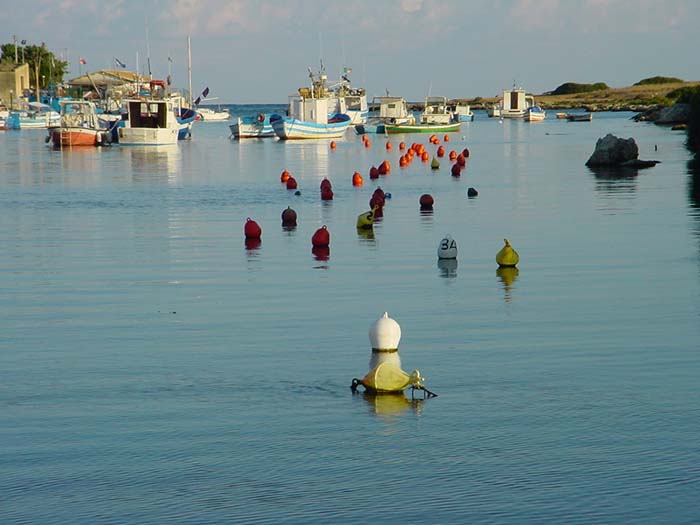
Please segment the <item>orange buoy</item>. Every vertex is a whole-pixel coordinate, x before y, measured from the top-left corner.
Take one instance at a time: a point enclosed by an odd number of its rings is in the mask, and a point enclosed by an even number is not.
[[[460,167],[465,167],[466,165],[466,158],[461,154],[459,154],[456,160],[458,165],[462,166]]]
[[[290,178],[291,174],[286,170],[284,170],[281,174],[280,179],[282,183],[286,183],[289,178]]]
[[[330,144],[330,148],[332,149],[336,149],[336,145],[337,146],[335,141],[331,141]]]
[[[445,149],[443,146],[439,146],[437,150],[437,156],[439,157],[443,157],[445,153]]]
[[[449,159],[451,160],[455,160],[457,157],[457,153],[455,152],[457,151],[451,150],[449,154]]]
[[[328,247],[330,243],[330,235],[327,229],[326,225],[324,225],[314,233],[312,237],[312,243],[313,247]]]
[[[291,190],[293,189],[297,189],[297,182],[295,178],[291,176],[287,179],[286,183],[286,187]]]
[[[406,145],[404,141],[400,142],[399,147],[400,150],[403,151],[406,149]]]
[[[429,155],[427,151],[423,151],[421,155],[421,159],[423,162],[427,162],[429,159]]]
[[[449,142],[449,139],[450,141],[449,135],[444,135],[443,140],[445,142]]]
[[[420,208],[423,210],[428,210],[432,209],[434,204],[434,200],[432,196],[429,194],[422,194],[419,200]]]
[[[401,156],[399,160],[399,166],[402,168],[406,167],[408,165],[408,161],[406,160],[406,156]]]
[[[392,150],[392,143],[388,141],[385,146],[386,150],[388,151]]]
[[[453,164],[451,169],[451,173],[453,177],[458,177],[461,175],[461,171],[462,167],[459,163],[454,163],[456,164]]]
[[[247,218],[244,227],[244,233],[246,239],[260,239],[262,234],[262,230],[258,223],[251,219],[252,218]]]
[[[370,169],[369,173],[370,179],[377,179],[379,176],[379,170],[374,166],[373,165]]]
[[[391,173],[391,167],[390,163],[386,160],[384,160],[380,165],[378,169],[380,175],[385,175]]]
[[[352,184],[357,187],[362,186],[364,181],[363,178],[360,173],[356,172],[354,172],[352,179]]]
[[[281,217],[283,226],[297,226],[297,214],[290,206],[286,209],[282,211]]]
[[[366,149],[371,147],[371,141],[368,139],[364,141]]]

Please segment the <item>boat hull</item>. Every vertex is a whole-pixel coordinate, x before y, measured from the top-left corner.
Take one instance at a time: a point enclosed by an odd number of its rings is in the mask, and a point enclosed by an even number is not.
[[[261,115],[238,118],[236,123],[229,126],[232,134],[235,139],[252,138],[268,138],[275,137],[276,135],[271,122],[281,118],[280,116],[275,114],[271,115]]]
[[[343,136],[350,125],[350,118],[346,115],[339,115],[325,123],[319,123],[304,121],[292,118],[281,118],[272,122],[273,129],[276,135],[283,140],[313,139],[324,138],[339,138]]]
[[[461,123],[457,121],[456,123],[446,124],[426,124],[404,125],[385,125],[385,132],[389,134],[410,133],[446,133],[459,131]]]
[[[70,147],[92,147],[103,144],[103,130],[84,128],[61,127],[50,130],[50,135],[52,144],[55,148]]]
[[[123,145],[172,145],[177,143],[179,129],[174,127],[166,128],[142,128],[120,127],[118,129],[119,143]]]

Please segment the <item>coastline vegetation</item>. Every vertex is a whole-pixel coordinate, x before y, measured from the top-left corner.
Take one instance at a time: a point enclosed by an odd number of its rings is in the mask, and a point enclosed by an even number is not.
[[[607,89],[609,89],[608,85],[602,82],[599,82],[591,84],[586,84],[567,82],[557,87],[554,91],[545,93],[545,95],[567,95],[579,93],[585,93]]]

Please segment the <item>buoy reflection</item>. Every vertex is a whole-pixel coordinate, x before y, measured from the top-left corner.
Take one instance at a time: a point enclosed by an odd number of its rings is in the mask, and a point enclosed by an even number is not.
[[[246,238],[245,241],[245,246],[246,250],[255,251],[253,250],[258,250],[260,247],[262,242],[260,238]]]
[[[446,278],[455,278],[457,275],[458,261],[455,257],[455,259],[438,259],[437,264],[438,269],[439,267],[441,277]]]
[[[411,411],[417,414],[422,413],[422,405],[425,399],[409,399],[402,393],[384,394],[380,394],[369,392],[363,392],[362,397],[368,404],[370,411],[380,417],[387,417],[396,416],[405,412]]]
[[[519,274],[519,271],[517,267],[499,267],[496,271],[497,275],[501,281],[503,285],[504,289],[504,297],[506,302],[510,303],[512,299],[512,293],[513,283],[516,281]]]
[[[315,246],[311,249],[315,259],[319,261],[325,261],[329,260],[330,256],[330,246]]]

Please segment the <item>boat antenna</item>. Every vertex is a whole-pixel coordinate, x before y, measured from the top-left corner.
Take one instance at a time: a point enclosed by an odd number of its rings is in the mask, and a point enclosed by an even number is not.
[[[145,25],[146,41],[147,59],[147,63],[149,78],[152,79],[151,65],[150,60],[150,44],[148,26],[148,19],[146,14],[145,17]]]
[[[189,87],[188,85],[189,93],[189,107],[191,108],[193,103],[192,94],[192,79],[191,56],[191,39],[189,34],[187,38],[188,60],[188,77]]]

